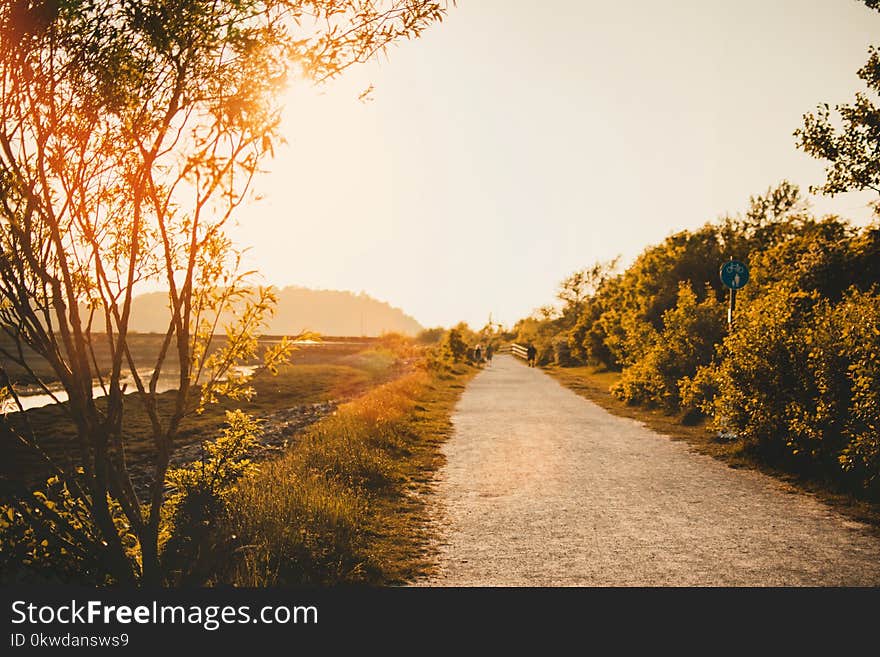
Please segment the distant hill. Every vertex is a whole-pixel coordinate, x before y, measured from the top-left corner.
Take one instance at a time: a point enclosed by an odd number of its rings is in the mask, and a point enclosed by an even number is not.
[[[423,328],[415,319],[387,303],[375,299],[364,293],[356,294],[348,291],[320,290],[291,286],[279,290],[275,315],[269,321],[263,333],[278,335],[292,335],[307,330],[330,336],[377,336],[390,331],[414,336]],[[167,327],[167,293],[157,292],[140,295],[133,300],[130,329],[140,332],[164,332]]]

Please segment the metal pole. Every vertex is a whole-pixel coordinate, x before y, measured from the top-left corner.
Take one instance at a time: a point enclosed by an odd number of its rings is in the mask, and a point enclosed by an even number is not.
[[[733,319],[736,303],[736,290],[731,288],[730,291],[729,303],[728,316],[728,321],[729,331],[733,332]]]

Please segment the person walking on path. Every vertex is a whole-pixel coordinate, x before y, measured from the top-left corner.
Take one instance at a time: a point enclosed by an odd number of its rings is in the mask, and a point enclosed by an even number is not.
[[[480,344],[477,344],[474,349],[474,362],[479,365],[482,361],[482,348]]]
[[[486,346],[485,355],[487,365],[491,365],[494,350],[491,343]]]
[[[536,349],[530,342],[527,347],[527,359],[529,367],[534,367],[536,363]]]

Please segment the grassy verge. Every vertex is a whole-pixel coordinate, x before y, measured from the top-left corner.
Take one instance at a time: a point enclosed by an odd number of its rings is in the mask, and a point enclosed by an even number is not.
[[[227,507],[231,510],[217,526],[214,544],[224,546],[216,561],[225,565],[216,582],[245,586],[364,584],[391,585],[407,582],[430,570],[428,515],[426,495],[433,474],[442,462],[440,446],[450,433],[452,408],[475,369],[462,366],[443,376],[419,370],[373,389],[349,403],[340,406],[336,413],[313,426],[283,457],[262,465],[259,471],[238,484]]]
[[[747,468],[757,470],[781,480],[798,490],[810,493],[854,520],[871,525],[874,529],[880,531],[880,504],[857,499],[852,494],[838,489],[831,483],[792,473],[769,464],[740,441],[722,440],[701,421],[694,423],[685,423],[681,417],[658,410],[628,404],[611,395],[609,389],[620,377],[619,373],[606,371],[591,367],[576,367],[570,368],[546,367],[547,372],[567,387],[616,415],[639,420],[652,429],[673,439],[685,441],[696,452],[711,456],[724,462],[732,468]]]

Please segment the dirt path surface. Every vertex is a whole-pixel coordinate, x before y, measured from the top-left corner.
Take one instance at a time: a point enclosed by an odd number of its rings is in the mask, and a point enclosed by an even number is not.
[[[538,369],[530,369],[509,356],[500,356],[467,387],[453,417],[455,432],[444,448],[447,461],[438,478],[439,566],[437,576],[420,583],[439,586],[622,586],[719,585],[723,586],[880,585],[880,537],[812,498],[760,473],[732,469],[717,460],[691,452],[686,445],[653,432],[634,420],[617,417],[565,388]]]

